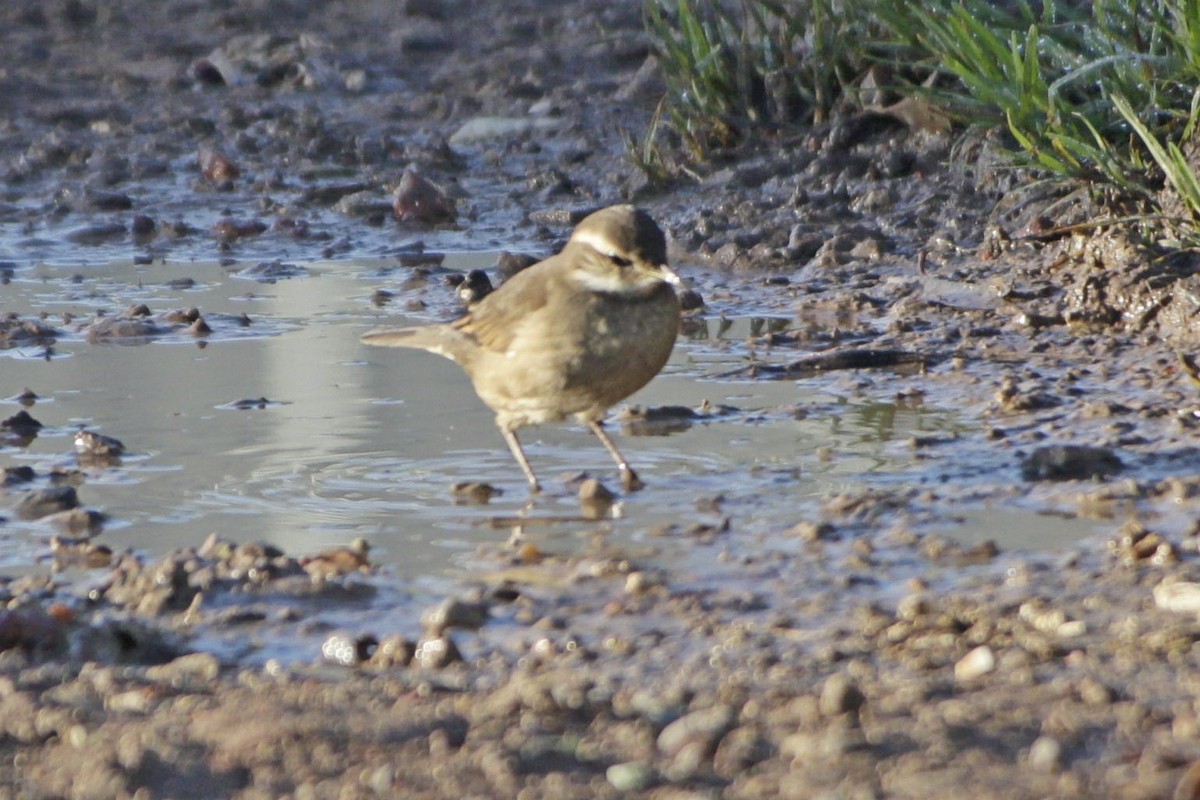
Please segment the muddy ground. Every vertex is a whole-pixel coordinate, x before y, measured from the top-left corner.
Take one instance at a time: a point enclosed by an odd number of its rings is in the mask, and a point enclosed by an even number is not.
[[[218,538],[154,562],[119,554],[88,594],[48,571],[0,582],[0,798],[697,797],[1200,797],[1200,591],[1196,579],[1200,453],[1193,443],[1200,398],[1178,356],[1196,345],[1193,261],[1140,246],[1116,226],[1078,226],[1119,213],[1000,165],[986,135],[916,131],[885,115],[849,116],[823,128],[778,131],[657,187],[627,161],[622,132],[644,132],[662,92],[636,4],[433,2],[7,1],[0,10],[0,223],[5,231],[4,275],[13,280],[44,260],[225,258],[267,264],[353,256],[419,259],[414,242],[427,230],[549,250],[579,211],[632,197],[669,229],[674,261],[697,276],[708,318],[750,307],[799,321],[747,344],[746,378],[802,381],[815,354],[849,354],[847,377],[864,394],[958,409],[971,424],[962,435],[913,440],[935,480],[840,495],[748,555],[722,544],[721,498],[705,497],[680,527],[712,550],[721,578],[696,587],[624,559],[548,559],[519,541],[490,555],[496,567],[430,613],[424,639],[331,637],[310,664],[233,664],[189,645],[191,626],[222,598],[265,592],[317,602],[355,592],[366,555],[352,547],[306,558]],[[1013,554],[925,535],[922,522],[1005,505],[1107,521],[1111,533],[1065,552]],[[410,165],[443,188],[454,204],[396,219],[393,194]],[[59,318],[0,320],[4,340],[51,348]],[[20,475],[7,461],[3,514],[37,513],[18,506]],[[251,632],[260,619],[232,606],[214,623]],[[7,425],[3,449],[20,450],[20,425]],[[71,504],[46,488],[42,500]]]

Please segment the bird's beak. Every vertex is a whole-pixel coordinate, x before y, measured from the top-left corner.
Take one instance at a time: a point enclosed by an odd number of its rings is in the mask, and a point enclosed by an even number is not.
[[[657,269],[663,279],[674,287],[679,288],[683,286],[681,278],[670,267],[665,264],[659,264]]]

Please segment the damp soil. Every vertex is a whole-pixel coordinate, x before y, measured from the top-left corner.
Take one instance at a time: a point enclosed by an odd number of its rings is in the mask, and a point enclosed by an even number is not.
[[[636,4],[409,2],[7,2],[0,20],[0,599],[0,798],[689,797],[1200,797],[1198,512],[1200,508],[1195,257],[1134,239],[1094,197],[1003,166],[988,134],[922,130],[886,113],[845,111],[828,125],[770,130],[661,184],[630,163],[625,138],[646,131],[664,90]],[[532,503],[487,414],[454,366],[420,353],[366,350],[357,337],[371,326],[451,319],[467,293],[556,248],[585,211],[625,200],[645,206],[669,233],[672,261],[692,287],[678,347],[664,373],[608,420],[648,487],[622,494],[603,450],[580,428],[548,425],[528,438],[548,491]]]

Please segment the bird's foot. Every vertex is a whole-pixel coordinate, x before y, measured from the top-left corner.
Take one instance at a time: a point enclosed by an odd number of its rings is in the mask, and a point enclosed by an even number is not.
[[[621,484],[623,489],[628,492],[634,492],[642,489],[645,485],[638,476],[636,472],[631,468],[626,467],[620,471]]]

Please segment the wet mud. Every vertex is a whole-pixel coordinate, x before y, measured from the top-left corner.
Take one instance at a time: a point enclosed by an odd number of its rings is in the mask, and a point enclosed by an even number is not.
[[[1086,194],[1047,186],[1000,164],[987,135],[921,128],[879,113],[764,137],[660,186],[629,162],[624,134],[645,131],[663,91],[637,4],[408,2],[13,2],[0,15],[0,452],[0,797],[961,797],[1200,797],[1200,724],[1197,703],[1200,382],[1195,369],[1195,257],[1140,243]],[[452,364],[364,351],[357,336],[374,325],[447,320],[530,261],[553,252],[587,210],[632,199],[668,230],[672,262],[689,282],[680,340],[665,373],[607,421],[648,486],[622,493],[605,452],[581,428],[549,426],[530,441],[548,490],[532,504],[488,415]]]

